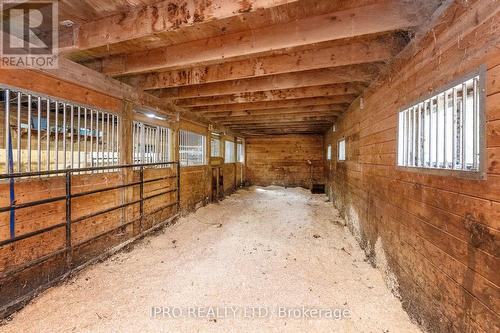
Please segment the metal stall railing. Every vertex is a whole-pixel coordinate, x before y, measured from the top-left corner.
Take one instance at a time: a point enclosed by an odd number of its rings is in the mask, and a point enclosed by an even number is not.
[[[49,232],[56,229],[65,228],[66,232],[66,241],[65,248],[23,264],[14,270],[17,271],[28,268],[59,254],[66,252],[66,260],[69,267],[71,266],[73,248],[92,241],[119,229],[139,221],[142,229],[142,222],[145,218],[170,207],[176,207],[176,214],[180,212],[180,168],[178,162],[159,162],[153,163],[118,165],[73,169],[4,174],[0,175],[0,179],[13,180],[22,178],[54,175],[65,175],[65,195],[17,204],[15,203],[8,206],[0,207],[0,213],[9,212],[56,202],[65,202],[65,221],[45,228],[17,235],[11,229],[11,238],[0,241],[0,248],[19,241]],[[117,227],[96,235],[77,244],[72,244],[72,226],[82,221],[137,204],[139,204],[139,216],[130,221],[124,221]],[[139,186],[139,199],[132,200],[108,208],[94,211],[83,216],[73,217],[71,208],[73,199],[110,191],[129,188]],[[134,170],[139,173],[139,180],[131,182],[77,193],[72,193],[72,179],[74,175],[92,172],[110,170],[116,171],[127,169]],[[144,208],[144,203],[151,199],[174,192],[176,193],[175,201],[163,205],[145,213]],[[170,179],[176,179],[175,188],[169,188],[174,184],[168,183],[168,189],[146,196],[144,192],[144,184]],[[175,174],[149,179],[144,178],[145,169],[155,167],[175,167]],[[139,230],[139,234],[149,232],[145,230]]]

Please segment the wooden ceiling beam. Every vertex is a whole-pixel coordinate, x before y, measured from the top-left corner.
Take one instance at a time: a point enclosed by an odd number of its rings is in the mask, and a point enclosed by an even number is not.
[[[238,117],[228,117],[225,119],[221,119],[216,122],[222,125],[237,125],[251,123],[269,123],[294,122],[298,122],[323,121],[329,123],[334,122],[337,118],[334,116],[292,116],[288,115],[286,116],[260,116]]]
[[[144,6],[125,12],[109,16],[93,21],[81,24],[74,32],[72,36],[68,36],[68,41],[63,40],[61,44],[66,46],[62,53],[87,50],[92,48],[105,47],[114,44],[174,31],[184,28],[198,27],[200,29],[205,25],[217,20],[237,19],[247,13],[278,6],[299,1],[297,0],[248,0],[244,1],[210,0],[186,0],[179,2],[169,0],[157,2],[153,5]]]
[[[375,4],[339,11],[289,22],[241,32],[223,35],[159,48],[103,58],[87,63],[91,67],[109,75],[121,75],[151,72],[159,70],[169,70],[224,62],[229,60],[244,59],[255,56],[273,53],[279,50],[346,38],[398,30],[405,30],[418,26],[421,21],[425,20],[426,16],[420,14],[420,4],[416,2],[402,2],[398,0],[385,0]]]
[[[279,89],[288,89],[312,86],[353,82],[370,82],[375,79],[381,68],[381,64],[365,64],[361,65],[346,66],[316,70],[297,72],[232,81],[227,81],[165,89],[158,95],[160,98],[173,99],[177,99],[212,96],[243,93],[274,90]]]
[[[272,109],[252,110],[240,111],[218,112],[202,114],[204,118],[212,120],[227,117],[253,116],[268,115],[289,115],[293,114],[314,115],[340,115],[347,108],[338,108],[334,105],[324,105],[319,106],[302,107],[292,108],[278,108]]]
[[[313,48],[282,54],[252,58],[247,60],[230,61],[214,65],[201,66],[165,72],[142,74],[120,78],[125,82],[144,90],[174,87],[242,79],[293,72],[358,64],[386,61],[398,53],[405,45],[400,35],[384,35],[372,35],[365,38],[347,39],[317,45]]]
[[[265,109],[287,108],[308,107],[322,105],[334,106],[338,108],[341,108],[349,106],[349,102],[342,101],[337,95],[332,97],[321,97],[298,99],[294,100],[272,101],[249,103],[241,103],[209,106],[188,108],[190,111],[200,113],[222,112],[235,111],[260,110]]]
[[[312,125],[320,127],[329,126],[330,122],[322,120],[300,121],[288,120],[283,120],[279,121],[256,121],[244,123],[234,124],[230,124],[226,127],[230,128],[249,127],[255,126],[255,128],[260,127],[280,127],[288,125],[291,126],[312,126]]]
[[[287,89],[273,90],[261,92],[239,93],[240,94],[225,95],[186,99],[178,100],[175,104],[182,107],[190,107],[216,105],[226,104],[259,102],[285,100],[306,98],[319,97],[326,97],[344,95],[359,95],[366,85],[360,84],[345,83],[343,84],[338,84],[315,86]]]

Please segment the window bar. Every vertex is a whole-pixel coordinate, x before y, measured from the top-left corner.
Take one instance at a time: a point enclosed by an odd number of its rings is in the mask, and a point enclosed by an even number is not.
[[[71,153],[70,162],[70,169],[74,168],[74,107],[72,104],[70,107],[70,143],[71,147],[70,149]]]
[[[419,113],[419,120],[420,124],[419,133],[420,136],[419,141],[419,165],[417,166],[423,167],[424,165],[424,135],[425,131],[424,114],[423,103],[419,103],[418,107]]]
[[[9,140],[10,134],[9,136],[10,130],[10,90],[6,88],[5,93],[5,134],[4,132],[5,138],[5,169],[6,173],[10,173],[11,171],[9,167]]]
[[[58,117],[59,109],[59,104],[56,100],[54,105],[55,109],[55,170],[59,170],[58,160],[59,148],[59,137],[58,139],[59,133],[59,121]]]
[[[159,155],[161,147],[160,144],[160,128],[158,127],[156,127],[154,131],[155,135],[154,136],[155,146],[154,163],[159,162]]]
[[[101,112],[102,116],[101,123],[101,136],[102,134],[101,143],[101,157],[102,155],[101,162],[100,166],[105,166],[105,159],[104,155],[105,151],[105,113],[103,112]],[[104,172],[104,170],[101,170],[101,172]]]
[[[158,146],[157,153],[158,154],[157,158],[158,162],[163,162],[163,129],[159,127],[157,129],[158,133],[157,138],[158,142]]]
[[[99,159],[100,155],[99,142],[100,133],[99,132],[99,112],[100,111],[96,110],[96,160],[95,165],[96,167],[100,166]]]
[[[85,168],[88,166],[87,163],[88,158],[87,157],[88,152],[87,149],[87,138],[88,134],[87,123],[87,108],[84,108],[84,166]]]
[[[133,125],[133,136],[134,146],[133,150],[134,156],[134,163],[137,163],[139,160],[139,146],[138,135],[137,130],[138,132],[138,126],[136,122],[134,122]]]
[[[406,128],[407,132],[406,139],[406,160],[405,162],[406,166],[409,166],[410,164],[411,146],[410,147],[411,133],[411,127],[410,129],[411,123],[410,114],[409,110],[406,110],[406,121],[407,123]]]
[[[148,130],[149,131],[148,144],[149,153],[148,158],[148,162],[151,163],[153,162],[153,157],[155,152],[155,148],[153,144],[154,143],[154,139],[153,135],[154,133],[154,129],[151,127],[149,127]]]
[[[152,131],[151,127],[147,126],[146,129],[147,136],[146,137],[146,148],[145,146],[147,157],[147,162],[145,163],[150,163],[151,161],[152,147],[151,142],[152,144],[151,135],[151,131]]]
[[[431,142],[432,142],[431,138],[432,120],[432,116],[430,104],[431,104],[430,101],[426,101],[425,105],[427,117],[428,117],[428,161],[427,165],[428,167],[432,167],[431,147],[432,146]]]
[[[132,128],[133,126],[132,133],[132,142],[133,144],[132,151],[133,157],[132,155],[133,160],[133,164],[137,162],[137,138],[136,140],[137,132],[137,127],[136,122],[132,122]]]
[[[81,127],[81,108],[82,107],[78,106],[77,113],[77,143],[78,159],[77,157],[78,168],[81,168],[81,142],[80,144],[81,139],[81,135],[80,131]]]
[[[403,155],[402,163],[405,167],[406,166],[406,162],[407,154],[406,147],[407,129],[406,124],[407,126],[406,117],[406,111],[403,111],[402,115],[403,127],[402,147]],[[224,151],[225,149],[225,144],[224,146]],[[224,154],[225,156],[225,151]]]
[[[67,137],[67,128],[66,109],[66,105],[67,104],[63,103],[63,169],[66,169],[67,167],[67,143],[66,145]]]
[[[437,97],[433,99],[431,99],[432,106],[432,110],[434,110],[435,116],[435,151],[434,149],[435,155],[434,164],[434,168],[438,168],[438,163],[439,163],[438,159],[439,143],[439,128],[438,107],[438,99]]]
[[[89,141],[90,149],[90,166],[93,167],[94,167],[93,144],[94,131],[93,128],[93,111],[94,110],[90,109],[90,143]]]
[[[447,107],[448,91],[443,92],[443,106],[442,110],[443,114],[443,127],[444,125],[443,134],[443,168],[448,169],[447,156]]]
[[[21,92],[18,92],[17,95],[17,161],[17,172],[21,172],[22,167],[21,148],[21,100],[22,96]]]
[[[457,113],[457,92],[456,87],[453,87],[452,90],[452,169],[456,168],[457,142],[456,138],[457,134],[457,120],[458,122]]]
[[[412,108],[413,118],[413,131],[412,144],[413,148],[412,164],[413,166],[417,166],[417,144],[418,134],[417,111],[417,106],[416,106]]]
[[[46,128],[46,154],[46,170],[49,171],[50,169],[50,121],[50,100],[48,97],[46,101],[47,103],[47,108],[46,113],[47,111]]]
[[[114,165],[115,165],[115,159],[114,148],[115,132],[114,134],[115,128],[115,116],[113,115],[111,115],[111,149],[112,159],[111,164]]]
[[[37,100],[37,151],[37,171],[41,171],[41,97],[38,97]]]
[[[467,134],[466,127],[466,122],[467,106],[466,108],[467,100],[467,84],[463,82],[462,87],[462,115],[461,113],[462,127],[461,131],[462,133],[462,152],[461,150],[462,156],[462,170],[466,170],[466,138]]]
[[[479,132],[478,125],[478,98],[477,94],[478,90],[477,83],[477,78],[473,78],[473,142],[473,168],[474,170],[478,170],[479,160],[478,161],[479,157],[478,151],[479,145],[478,139],[480,137],[476,134]]]
[[[143,127],[144,135],[144,156],[143,154],[144,162],[142,163],[148,163],[148,127],[144,125]]]
[[[32,118],[31,120],[32,108],[32,98],[31,94],[28,94],[28,124],[27,145],[27,172],[31,172],[31,126]]]
[[[107,113],[106,132],[106,150],[107,154],[106,159],[106,165],[110,166],[110,115],[111,114]]]
[[[142,125],[139,125],[140,141],[139,145],[140,149],[140,159],[141,163],[145,163],[145,132],[144,125],[140,124]]]

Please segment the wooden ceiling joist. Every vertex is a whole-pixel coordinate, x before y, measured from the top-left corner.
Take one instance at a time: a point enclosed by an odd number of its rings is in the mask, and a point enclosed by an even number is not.
[[[268,109],[291,108],[304,107],[323,106],[336,107],[337,109],[342,108],[346,108],[349,104],[344,99],[344,97],[334,96],[330,97],[320,97],[291,100],[277,101],[262,102],[248,103],[242,103],[219,105],[200,107],[194,107],[189,109],[193,112],[202,114],[206,113],[217,112],[238,111],[259,110]]]
[[[251,116],[279,115],[285,116],[290,115],[338,115],[343,112],[346,108],[339,108],[334,105],[324,105],[319,106],[300,107],[294,108],[279,108],[273,109],[253,110],[237,111],[221,112],[207,113],[203,114],[204,117],[211,120],[216,120],[220,118],[230,117]]]
[[[231,60],[244,59],[254,56],[274,53],[278,50],[283,50],[296,47],[335,40],[390,31],[408,29],[416,26],[426,17],[418,15],[418,2],[409,3],[393,0],[380,2],[371,5],[344,10],[281,24],[273,25],[261,28],[173,45],[152,50],[141,51],[94,60],[86,64],[109,75],[121,75],[151,72],[159,70],[170,70],[217,63]]]
[[[289,115],[285,116],[281,115],[275,116],[270,115],[268,116],[256,116],[228,117],[225,119],[219,119],[217,123],[224,125],[234,124],[261,123],[277,123],[295,121],[300,121],[306,123],[312,121],[319,121],[332,122],[337,118],[334,116],[315,116],[311,115],[305,116],[297,116]]]
[[[401,50],[404,44],[401,38],[397,35],[371,35],[365,38],[350,39],[331,42],[315,46],[314,48],[270,56],[257,57],[246,60],[230,61],[214,65],[200,66],[172,71],[143,74],[121,78],[125,82],[145,90],[150,89],[165,88],[251,78],[255,77],[326,68],[357,64],[387,61]]]
[[[70,41],[62,41],[67,47],[66,52],[73,51],[84,51],[90,49],[109,46],[110,44],[123,43],[129,41],[175,31],[185,28],[200,28],[210,22],[234,19],[239,19],[243,14],[295,2],[299,0],[256,0],[236,1],[214,0],[209,1],[201,0],[193,0],[175,1],[170,0],[166,1],[158,1],[150,5],[134,8],[125,12],[112,15],[81,24],[74,33],[75,37]]]
[[[362,84],[344,83],[346,84],[338,84],[315,86],[287,89],[283,89],[260,92],[242,93],[229,95],[225,95],[206,97],[177,100],[176,105],[184,107],[190,107],[216,105],[226,104],[259,102],[272,101],[320,97],[324,97],[344,95],[358,95],[366,86]]]
[[[213,96],[262,91],[267,91],[279,89],[289,89],[312,86],[351,82],[370,82],[376,77],[380,70],[380,64],[365,64],[361,65],[355,65],[316,70],[289,73],[234,81],[226,81],[206,84],[164,89],[159,95],[159,98],[176,99]]]

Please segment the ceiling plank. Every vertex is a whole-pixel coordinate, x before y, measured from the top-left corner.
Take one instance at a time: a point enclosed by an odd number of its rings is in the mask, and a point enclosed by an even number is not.
[[[290,73],[232,81],[226,81],[206,84],[163,89],[159,96],[160,98],[175,99],[212,96],[282,89],[288,89],[329,84],[352,82],[369,82],[375,79],[381,68],[380,64],[365,64],[361,65],[346,66],[316,70]]]
[[[239,111],[264,109],[283,108],[302,107],[320,105],[335,105],[338,107],[346,107],[350,104],[337,96],[331,97],[322,97],[299,99],[293,100],[273,101],[250,103],[242,103],[197,107],[189,108],[193,112],[203,113],[216,112]]]
[[[226,104],[259,102],[296,99],[318,97],[325,97],[343,95],[359,95],[365,85],[361,84],[343,83],[345,84],[338,84],[315,86],[287,89],[273,90],[262,92],[241,93],[237,94],[206,97],[179,100],[174,104],[184,107],[190,107],[216,105]]]
[[[380,33],[397,30],[406,30],[419,25],[420,21],[425,20],[426,15],[420,15],[418,2],[403,2],[396,0],[384,0],[379,3],[302,19],[283,24],[278,24],[252,30],[229,34],[153,49],[99,59],[88,63],[92,68],[96,68],[109,75],[122,75],[160,70],[176,69],[223,62],[230,60],[243,59],[283,49],[364,35]]]
[[[71,45],[63,52],[76,51],[81,51],[150,36],[173,31],[184,28],[199,26],[215,21],[232,18],[236,19],[247,13],[299,1],[297,0],[254,0],[238,1],[216,0],[207,1],[201,0],[186,0],[179,2],[168,0],[137,8],[82,24],[74,31],[75,39]]]
[[[315,46],[313,49],[301,50],[284,54],[252,58],[247,60],[233,61],[215,65],[201,66],[165,72],[143,74],[121,78],[121,80],[129,84],[145,90],[150,89],[164,88],[242,79],[285,73],[357,64],[386,61],[399,52],[405,45],[400,35],[389,35],[372,35],[365,38],[345,39]]]

